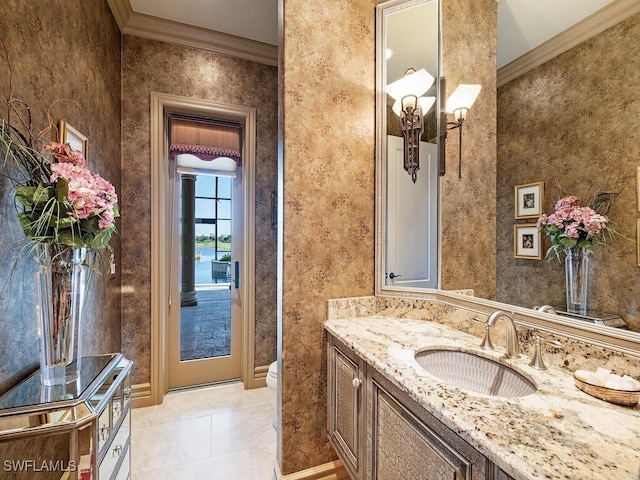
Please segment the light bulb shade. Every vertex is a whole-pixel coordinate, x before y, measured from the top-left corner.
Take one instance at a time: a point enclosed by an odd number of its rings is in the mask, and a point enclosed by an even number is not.
[[[465,111],[471,108],[480,93],[481,85],[475,84],[474,85],[468,84],[460,84],[450,96],[446,103],[446,111],[449,113],[453,113],[456,111]]]
[[[431,109],[435,102],[436,98],[434,97],[419,97],[419,104],[422,114],[425,115]],[[392,107],[393,112],[398,116],[402,115],[401,114],[402,104],[402,99],[397,99],[394,103]]]
[[[423,68],[415,72],[407,74],[400,79],[393,82],[387,85],[386,90],[387,92],[393,99],[398,100],[408,95],[414,95],[419,97],[425,93],[433,84],[436,79]]]
[[[422,116],[429,112],[435,102],[436,98],[437,97],[431,96],[427,97],[420,97],[419,99],[420,107],[422,112]]]

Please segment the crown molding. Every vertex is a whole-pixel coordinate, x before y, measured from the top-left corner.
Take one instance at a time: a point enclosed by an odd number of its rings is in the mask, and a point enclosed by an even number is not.
[[[133,13],[129,0],[106,0],[109,6],[119,28],[122,33],[130,18]]]
[[[499,69],[497,73],[497,87],[501,86],[550,60],[592,37],[640,12],[640,2],[636,0],[615,0],[609,4],[532,50]]]
[[[133,12],[129,0],[107,0],[110,8],[122,34],[200,49],[272,66],[278,66],[278,50],[276,46],[181,23]]]

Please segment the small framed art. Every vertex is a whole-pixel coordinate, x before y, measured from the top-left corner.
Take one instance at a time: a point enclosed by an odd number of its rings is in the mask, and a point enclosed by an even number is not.
[[[60,143],[69,144],[72,150],[81,152],[83,156],[87,159],[88,149],[88,138],[83,134],[63,120],[61,120],[59,127]]]
[[[542,258],[541,235],[536,225],[534,224],[516,224],[514,227],[514,257],[522,259],[531,259],[538,260]]]
[[[539,217],[542,213],[542,205],[544,198],[544,182],[533,183],[520,185],[515,186],[515,218],[518,219]]]

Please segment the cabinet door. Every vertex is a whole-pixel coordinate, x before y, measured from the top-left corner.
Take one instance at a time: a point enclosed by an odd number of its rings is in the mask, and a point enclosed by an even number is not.
[[[515,480],[511,476],[507,474],[500,468],[496,465],[495,467],[494,476],[494,480]]]
[[[335,340],[330,340],[328,352],[328,424],[329,438],[348,472],[355,479],[362,479],[364,451],[364,414],[363,410],[364,390],[364,380],[363,363],[351,352]]]
[[[371,473],[373,479],[386,480],[400,479],[431,480],[470,480],[472,471],[471,463],[447,443],[434,431],[422,422],[374,380],[371,385],[372,391],[371,436],[372,452]]]

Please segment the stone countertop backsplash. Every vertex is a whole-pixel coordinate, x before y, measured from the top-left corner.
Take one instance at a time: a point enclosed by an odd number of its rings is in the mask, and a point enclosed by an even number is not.
[[[532,349],[521,343],[523,354],[517,359],[504,359],[504,339],[499,335],[492,337],[496,352],[481,351],[478,346],[484,326],[470,319],[481,315],[434,301],[363,297],[354,299],[331,300],[325,329],[353,350],[372,367],[405,392],[419,404],[516,479],[529,479],[632,480],[638,478],[640,467],[640,406],[634,408],[614,405],[590,396],[575,387],[572,371],[579,368],[594,370],[600,366],[637,377],[639,359],[605,351],[580,354],[579,350],[587,346],[561,337],[543,335],[563,341],[566,350],[558,352],[544,352],[544,358],[549,370],[540,371],[528,366]],[[417,350],[434,347],[480,352],[482,356],[497,359],[529,377],[538,387],[536,393],[524,397],[506,398],[473,393],[439,381],[424,371],[413,357]],[[532,333],[518,325],[521,342]]]

